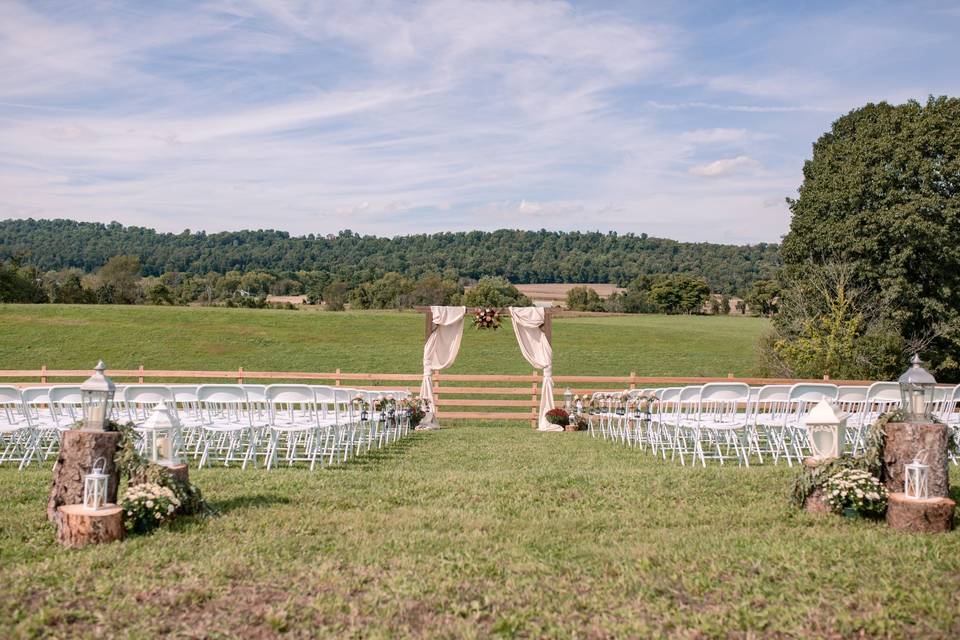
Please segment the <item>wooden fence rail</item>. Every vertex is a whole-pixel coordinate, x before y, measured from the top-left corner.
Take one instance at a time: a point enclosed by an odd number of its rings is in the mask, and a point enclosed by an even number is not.
[[[542,376],[536,371],[523,375],[471,374],[433,374],[433,385],[437,414],[445,419],[514,420],[528,420],[536,427]],[[135,369],[108,370],[108,375],[119,383],[140,383],[164,381],[234,381],[238,383],[285,381],[324,383],[360,389],[392,388],[418,392],[423,374],[343,372],[339,369],[331,372],[252,371],[244,369],[212,371],[200,370],[151,370],[140,365]],[[618,392],[626,389],[703,384],[714,382],[741,382],[754,385],[828,381],[840,385],[868,385],[871,381],[849,380],[765,378],[717,377],[672,376],[668,377],[640,376],[633,373],[626,376],[602,376],[558,375],[553,377],[555,399],[562,400],[567,387],[575,394],[587,394],[597,392]],[[90,376],[90,370],[70,370],[48,369],[45,365],[35,370],[0,370],[0,379],[13,380],[17,386],[46,385],[67,382],[78,382]],[[449,410],[450,406],[470,410]]]

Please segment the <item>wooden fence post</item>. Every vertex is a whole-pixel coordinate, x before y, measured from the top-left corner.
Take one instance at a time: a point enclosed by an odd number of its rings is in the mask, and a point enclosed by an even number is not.
[[[140,364],[138,368],[138,383],[143,385],[144,381],[144,368],[142,364]]]
[[[244,373],[242,365],[241,367],[238,367],[238,384],[243,384],[244,382]]]
[[[335,380],[335,386],[341,386],[341,369],[337,367],[335,374],[336,375]]]
[[[433,387],[434,405],[433,409],[435,418],[439,419],[440,411],[440,371],[434,373],[432,377],[433,383]]]
[[[636,372],[631,370],[630,375],[629,387],[631,390],[636,389]]]
[[[40,381],[43,385],[47,382],[46,378],[46,374],[47,368],[45,364],[41,366],[40,375]]]

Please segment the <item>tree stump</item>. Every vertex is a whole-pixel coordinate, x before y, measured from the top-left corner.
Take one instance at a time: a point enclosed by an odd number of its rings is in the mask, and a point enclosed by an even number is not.
[[[943,424],[926,423],[922,424],[889,422],[886,426],[883,467],[883,477],[888,493],[904,492],[904,465],[909,464],[923,450],[925,464],[929,465],[929,480],[928,489],[931,496],[947,498],[949,494],[949,477],[947,448],[948,440],[948,427]]]
[[[57,510],[59,514],[57,540],[63,545],[70,548],[79,548],[92,544],[102,544],[123,539],[124,530],[122,518],[122,507],[115,505],[109,505],[97,510],[86,510],[81,504],[61,505]]]
[[[818,487],[804,500],[803,509],[809,513],[818,514],[831,514],[832,510],[825,500],[822,487]],[[818,459],[809,457],[803,459],[803,466],[810,468],[814,468],[825,462],[831,461],[833,459]]]
[[[832,513],[832,510],[825,500],[822,488],[818,487],[804,500],[803,508],[806,512],[814,514],[828,514]]]
[[[924,533],[936,533],[950,531],[953,527],[954,512],[956,503],[949,498],[939,497],[924,499],[909,499],[902,493],[888,493],[888,503],[886,515],[886,522],[891,528],[902,531]]]
[[[189,483],[189,467],[185,464],[180,464],[167,467],[170,476],[184,482]]]
[[[107,498],[107,503],[116,503],[119,480],[119,473],[114,462],[114,458],[121,435],[119,432],[101,432],[74,430],[68,430],[61,433],[59,455],[53,469],[53,479],[49,496],[47,511],[48,519],[59,527],[60,513],[57,508],[63,505],[81,504],[83,500],[84,476],[91,472],[95,461],[101,457],[105,460],[104,471],[109,476]]]

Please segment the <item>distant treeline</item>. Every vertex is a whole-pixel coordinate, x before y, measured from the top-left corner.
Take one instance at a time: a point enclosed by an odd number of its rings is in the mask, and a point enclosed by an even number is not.
[[[70,221],[72,220],[0,220],[0,262],[9,261],[47,273],[76,269],[87,274],[96,272],[116,255],[137,256],[143,276],[172,278],[171,274],[190,275],[270,273],[276,294],[304,292],[341,281],[351,290],[394,273],[415,281],[435,275],[449,282],[476,281],[485,276],[500,276],[514,283],[601,282],[627,286],[641,276],[684,274],[705,279],[713,292],[743,296],[755,281],[772,279],[779,265],[777,244],[739,246],[704,243],[686,243],[631,234],[503,230],[411,235],[389,238],[362,236],[346,230],[334,236],[296,236],[273,230],[228,232],[212,234],[202,232],[163,233],[140,227]],[[290,282],[290,288],[276,283]]]

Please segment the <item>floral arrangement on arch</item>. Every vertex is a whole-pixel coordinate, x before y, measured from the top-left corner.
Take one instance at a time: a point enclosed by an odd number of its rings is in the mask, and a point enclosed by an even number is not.
[[[885,487],[874,475],[867,471],[859,469],[842,469],[829,477],[823,485],[824,499],[834,512],[843,513],[847,508],[864,515],[880,516],[885,512],[887,501],[887,492]]]
[[[481,308],[476,311],[474,315],[473,322],[474,328],[478,330],[487,329],[495,330],[501,327],[501,317],[498,309],[492,308]]]
[[[147,533],[174,518],[181,503],[172,489],[153,483],[143,483],[129,486],[121,499],[124,525],[127,530],[138,533]]]

